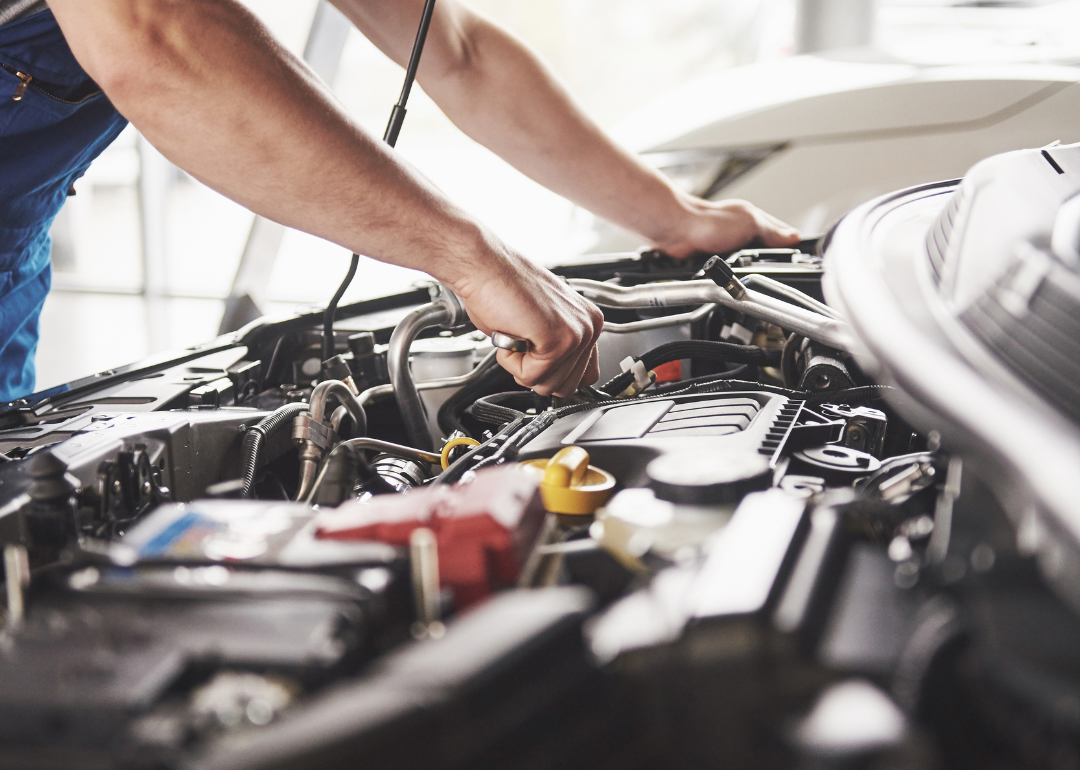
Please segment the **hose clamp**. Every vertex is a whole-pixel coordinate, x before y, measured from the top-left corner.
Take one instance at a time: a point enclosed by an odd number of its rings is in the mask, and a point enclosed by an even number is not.
[[[292,436],[294,442],[298,444],[309,442],[320,450],[324,450],[336,442],[337,437],[333,429],[313,419],[309,413],[305,412],[297,416],[294,421]]]

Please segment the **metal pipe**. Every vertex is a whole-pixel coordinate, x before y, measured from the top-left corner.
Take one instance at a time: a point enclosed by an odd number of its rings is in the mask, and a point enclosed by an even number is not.
[[[412,460],[418,462],[438,465],[442,461],[439,454],[372,438],[362,437],[347,440],[341,443],[362,450],[372,450]]]
[[[298,426],[305,420],[309,430],[325,425],[327,401],[333,395],[352,418],[358,431],[366,432],[366,414],[363,407],[351,389],[341,380],[328,380],[318,384],[313,390],[310,402],[309,417],[302,414],[296,418]],[[301,431],[300,466],[299,484],[296,496],[297,501],[304,500],[311,492],[325,444],[317,445]],[[341,424],[339,418],[334,430]]]
[[[410,552],[411,574],[416,616],[417,620],[412,629],[413,636],[418,639],[443,636],[444,630],[440,620],[441,610],[439,567],[436,536],[432,530],[421,527],[412,532],[410,538]]]
[[[340,427],[345,417],[349,415],[348,409],[344,406],[340,406],[335,409],[331,417],[330,423],[332,430],[336,433],[340,432]]]
[[[384,384],[371,387],[361,392],[359,399],[360,403],[365,407],[370,403],[381,398],[391,396],[395,393],[393,384]]]
[[[300,476],[295,501],[303,501],[311,492],[318,468],[318,457],[305,457],[303,448],[301,451],[300,470]]]
[[[603,332],[614,334],[628,334],[666,328],[679,325],[692,323],[702,320],[716,306],[713,304],[705,304],[693,311],[685,313],[663,316],[624,323],[604,322]]]
[[[421,332],[434,326],[451,327],[464,320],[465,312],[460,300],[451,292],[443,290],[433,302],[416,309],[399,322],[390,338],[387,354],[387,364],[393,390],[411,444],[423,450],[433,450],[433,443],[428,430],[424,408],[409,368],[409,353],[411,345]]]
[[[748,288],[755,286],[774,293],[791,302],[807,309],[838,320],[843,320],[839,312],[799,290],[767,276],[759,274],[749,274],[741,278],[742,283]]]
[[[313,390],[310,401],[310,413],[313,420],[325,424],[326,412],[326,406],[330,396],[334,396],[353,419],[355,426],[361,431],[366,431],[366,414],[362,405],[350,388],[340,380],[328,380],[319,383]]]
[[[29,584],[30,577],[27,550],[24,545],[8,544],[3,548],[4,570],[7,598],[7,610],[6,623],[9,628],[14,628],[21,624],[25,614],[25,607],[24,590]]]
[[[586,279],[569,279],[569,285],[587,298],[601,306],[620,308],[649,308],[717,303],[800,334],[833,348],[847,351],[852,337],[846,323],[748,289],[746,299],[737,300],[710,280],[644,284],[631,287],[623,287]]]

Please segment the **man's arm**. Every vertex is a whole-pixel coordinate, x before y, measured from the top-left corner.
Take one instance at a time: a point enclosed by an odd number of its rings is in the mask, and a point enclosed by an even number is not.
[[[500,361],[523,384],[543,394],[569,395],[583,378],[594,383],[598,376],[595,342],[603,326],[601,313],[551,276],[505,246],[485,228],[445,198],[432,184],[351,121],[310,69],[276,42],[259,22],[235,0],[50,0],[50,5],[75,56],[120,111],[169,159],[208,185],[262,215],[381,260],[428,272],[461,295],[475,324],[486,333],[498,330],[533,342],[528,355],[499,352]]]
[[[418,76],[419,83],[458,127],[536,181],[606,219],[635,232],[674,256],[686,256],[695,251],[724,252],[760,237],[767,246],[785,246],[798,240],[798,232],[744,201],[707,202],[676,190],[663,176],[614,143],[576,105],[548,67],[523,42],[456,0],[438,0]],[[424,0],[332,0],[370,40],[400,65],[407,62]]]

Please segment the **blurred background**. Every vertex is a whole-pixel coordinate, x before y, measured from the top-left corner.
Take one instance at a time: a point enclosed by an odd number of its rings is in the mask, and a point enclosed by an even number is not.
[[[37,388],[42,389],[162,351],[206,341],[217,334],[242,255],[252,233],[253,214],[188,177],[161,157],[130,127],[79,182],[53,227],[54,288],[43,309]],[[588,113],[619,137],[629,123],[649,120],[649,104],[682,84],[743,65],[785,59],[799,50],[795,0],[471,0],[471,5],[515,31],[549,61]],[[456,130],[419,88],[414,90],[397,150],[455,200],[523,253],[544,263],[568,260],[597,246],[599,228],[590,215],[530,181]],[[882,0],[867,24],[879,59],[953,64],[1017,58],[1060,61],[1075,54],[1076,34],[1077,0],[1052,3],[954,3],[926,0]],[[272,315],[325,304],[347,268],[349,254],[337,246],[297,231],[269,232],[276,257],[262,285],[259,308]],[[344,43],[329,85],[360,124],[380,137],[404,73],[354,30],[341,28]],[[303,52],[318,9],[317,0],[245,0],[277,36],[298,54]],[[366,259],[344,302],[390,293],[422,279],[423,275]],[[323,7],[320,13],[332,39],[337,20]]]

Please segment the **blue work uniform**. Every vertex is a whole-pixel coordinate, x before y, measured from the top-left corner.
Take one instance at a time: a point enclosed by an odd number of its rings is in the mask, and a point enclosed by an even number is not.
[[[84,174],[91,163],[121,132],[127,123],[74,58],[51,11],[46,10],[0,26],[0,403],[31,394],[35,384],[34,356],[39,336],[39,316],[51,283],[50,226],[76,180]]]

